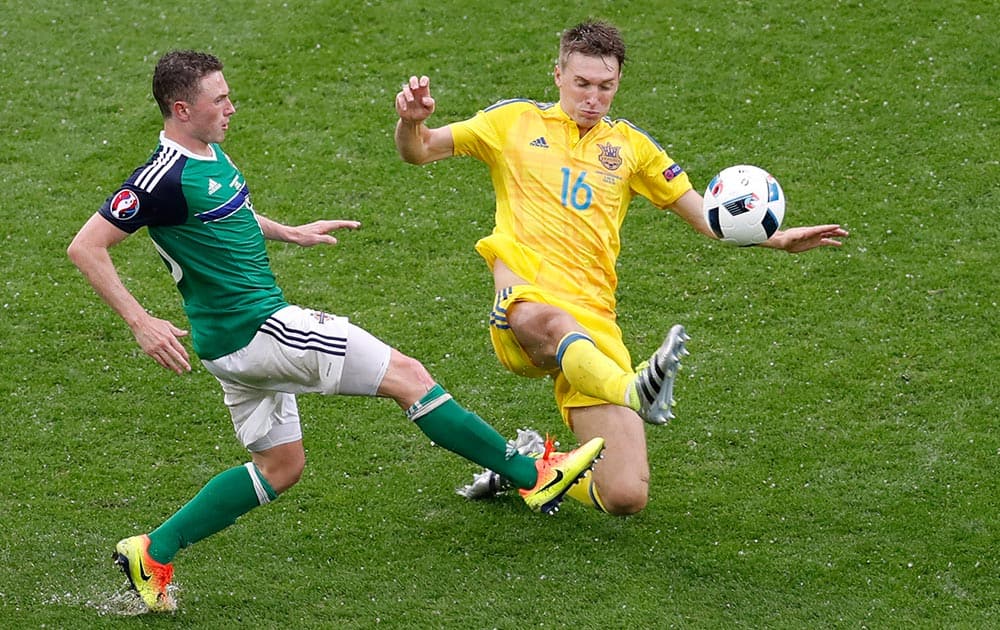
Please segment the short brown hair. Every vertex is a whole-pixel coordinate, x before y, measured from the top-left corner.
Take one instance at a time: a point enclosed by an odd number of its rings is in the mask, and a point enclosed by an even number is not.
[[[563,32],[560,42],[559,65],[564,68],[569,56],[574,53],[578,53],[589,56],[604,57],[614,57],[619,62],[619,69],[623,66],[626,58],[624,41],[620,32],[616,27],[607,22],[595,20],[588,20]]]
[[[153,95],[165,119],[171,117],[171,105],[178,101],[193,101],[198,97],[201,79],[207,75],[223,69],[223,63],[212,54],[188,50],[166,52],[159,60],[154,71],[152,83]]]

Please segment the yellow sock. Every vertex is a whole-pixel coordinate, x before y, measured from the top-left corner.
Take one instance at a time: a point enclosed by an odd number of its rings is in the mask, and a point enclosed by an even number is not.
[[[590,337],[582,333],[574,332],[568,334],[560,341],[557,353],[557,359],[563,373],[571,385],[580,392],[586,395],[619,405],[630,406],[630,398],[634,400],[636,396],[629,396],[629,390],[634,388],[635,374],[622,368],[610,358],[598,349]]]
[[[593,507],[598,510],[607,513],[604,507],[592,478],[592,471],[588,471],[582,479],[570,488],[566,495],[571,498],[586,505]]]

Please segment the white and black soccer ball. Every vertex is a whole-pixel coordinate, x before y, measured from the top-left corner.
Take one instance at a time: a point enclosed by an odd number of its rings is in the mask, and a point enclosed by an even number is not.
[[[777,180],[765,170],[755,166],[746,164],[728,167],[717,174],[710,182],[704,196],[703,211],[708,224],[721,241],[735,246],[749,246],[764,242],[778,230],[784,217],[785,207],[785,196]]]

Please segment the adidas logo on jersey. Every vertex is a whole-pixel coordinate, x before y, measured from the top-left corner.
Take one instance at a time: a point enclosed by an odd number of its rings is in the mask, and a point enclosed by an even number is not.
[[[208,194],[211,195],[218,191],[221,187],[221,185],[213,179],[209,178],[208,183]]]
[[[530,146],[534,147],[543,148],[550,148],[545,139],[543,135],[530,142]]]

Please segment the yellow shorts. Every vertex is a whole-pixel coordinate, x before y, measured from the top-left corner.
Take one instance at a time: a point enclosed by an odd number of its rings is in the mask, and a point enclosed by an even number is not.
[[[589,334],[599,349],[626,370],[632,369],[630,355],[623,341],[621,331],[613,319],[593,313],[551,293],[529,284],[523,284],[505,288],[496,294],[494,306],[490,316],[489,331],[494,350],[502,365],[513,373],[529,377],[553,376],[554,380],[554,394],[564,422],[570,427],[569,409],[609,404],[605,401],[581,394],[573,388],[559,370],[544,370],[535,366],[528,355],[518,342],[507,322],[507,312],[514,303],[524,301],[553,305],[569,313]]]

